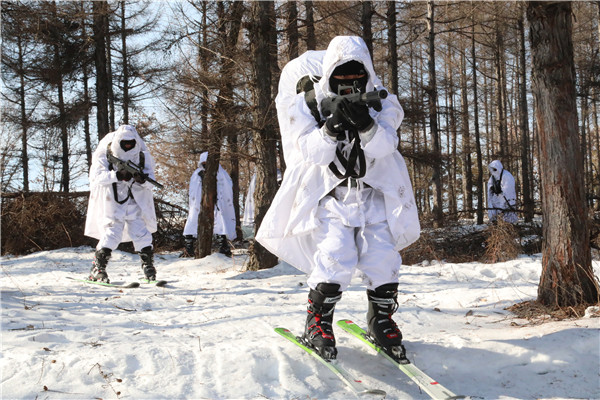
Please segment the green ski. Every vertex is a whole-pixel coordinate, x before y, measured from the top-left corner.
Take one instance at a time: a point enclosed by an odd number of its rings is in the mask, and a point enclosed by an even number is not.
[[[140,286],[140,283],[136,282],[126,283],[109,283],[101,281],[94,281],[86,279],[81,278],[67,277],[69,279],[90,284],[94,284],[108,287],[121,288],[136,288]]]
[[[153,284],[156,286],[162,287],[166,286],[168,282],[165,280],[149,280],[145,278],[140,278],[140,281],[145,284]]]
[[[351,320],[345,319],[337,322],[337,325],[347,332],[354,336],[373,349],[393,364],[411,379],[424,391],[433,399],[438,400],[463,399],[468,398],[464,396],[458,396],[427,375],[413,364],[409,362],[404,364],[398,362],[382,350],[382,348],[372,342],[364,329],[357,325]]]
[[[339,364],[334,360],[327,360],[323,358],[312,348],[306,345],[299,340],[299,338],[286,328],[279,327],[274,329],[276,332],[305,351],[326,366],[348,386],[357,396],[372,395],[376,395],[384,397],[386,396],[386,392],[378,389],[370,389],[365,386],[362,381],[354,377]]]

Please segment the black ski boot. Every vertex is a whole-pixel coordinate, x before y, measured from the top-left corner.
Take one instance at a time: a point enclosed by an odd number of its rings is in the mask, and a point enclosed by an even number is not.
[[[185,235],[184,238],[184,249],[180,257],[195,257],[195,238],[191,235]]]
[[[311,289],[308,296],[307,318],[304,332],[302,340],[315,349],[323,358],[330,360],[336,359],[337,353],[336,344],[332,324],[335,305],[341,298],[342,292],[339,291],[340,285],[329,283],[319,283],[315,289]]]
[[[232,253],[226,235],[218,235],[218,241],[220,246],[219,249],[219,253],[223,254],[228,257],[232,258]]]
[[[397,361],[401,363],[408,362],[406,358],[405,349],[402,343],[402,335],[397,325],[392,318],[393,313],[397,310],[398,306],[397,298],[398,290],[398,283],[390,283],[378,287],[374,290],[367,290],[369,305],[367,316],[368,324],[368,334],[377,345],[383,348],[385,352]]]
[[[156,280],[156,270],[154,266],[154,262],[153,251],[152,246],[147,246],[142,249],[139,254],[142,262],[142,268],[145,276],[148,280],[152,281]]]
[[[94,281],[99,281],[103,282],[110,283],[106,270],[107,263],[111,256],[112,250],[108,248],[101,248],[95,252],[93,263],[88,279]]]

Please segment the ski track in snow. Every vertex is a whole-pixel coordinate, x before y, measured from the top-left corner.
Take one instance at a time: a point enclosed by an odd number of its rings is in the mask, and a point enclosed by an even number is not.
[[[156,255],[158,278],[170,281],[165,289],[144,284],[134,289],[119,289],[70,281],[67,277],[84,277],[90,269],[94,249],[83,247],[40,252],[21,257],[0,257],[1,314],[2,318],[1,399],[338,399],[354,398],[344,384],[320,363],[273,332],[273,327],[283,326],[300,335],[304,326],[307,292],[305,275],[286,264],[262,271],[242,271],[246,255],[237,255],[231,260],[217,253],[201,260],[181,259],[174,253]],[[469,263],[457,264],[430,262],[401,268],[399,306],[395,319],[402,330],[408,356],[419,368],[457,394],[472,395],[487,399],[600,398],[600,318],[557,321],[534,325],[511,315],[505,308],[513,304],[536,298],[542,257],[537,254],[498,264]],[[388,399],[428,399],[411,380],[354,338],[335,328],[340,363],[370,387],[386,390]],[[348,317],[364,327],[367,304],[365,290],[356,279],[336,307],[335,320]],[[115,251],[107,269],[112,282],[136,282],[142,275],[138,255]],[[600,262],[593,261],[596,276],[600,269]]]

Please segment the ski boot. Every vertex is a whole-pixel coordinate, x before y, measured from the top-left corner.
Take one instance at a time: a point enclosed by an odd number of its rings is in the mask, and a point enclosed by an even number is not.
[[[184,249],[180,257],[186,257],[186,258],[195,256],[195,238],[191,235],[185,235],[184,238]]]
[[[324,359],[331,360],[336,359],[337,353],[336,344],[332,324],[335,305],[341,298],[342,292],[339,291],[340,285],[329,283],[319,283],[315,289],[311,289],[308,296],[307,317],[304,333],[302,337],[302,341],[317,351]]]
[[[111,256],[112,250],[108,248],[103,247],[95,252],[93,263],[88,279],[92,281],[99,281],[103,282],[110,283],[106,270],[107,263]]]
[[[374,290],[367,290],[367,295],[369,302],[367,317],[368,325],[368,334],[374,343],[380,347],[390,356],[400,363],[408,363],[404,346],[402,344],[402,335],[397,325],[392,318],[393,313],[397,310],[398,306],[397,299],[398,289],[398,283],[389,283],[378,287]]]
[[[218,241],[220,246],[219,249],[219,253],[223,254],[228,257],[232,258],[232,253],[226,235],[218,235],[217,240]]]
[[[142,248],[139,254],[142,262],[142,267],[145,277],[150,281],[156,280],[156,270],[154,266],[154,261],[152,245]]]

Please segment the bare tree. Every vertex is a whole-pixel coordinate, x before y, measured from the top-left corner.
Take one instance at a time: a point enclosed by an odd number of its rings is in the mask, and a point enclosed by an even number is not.
[[[211,128],[208,138],[207,145],[208,154],[205,173],[202,184],[202,205],[198,221],[198,254],[200,258],[208,256],[212,253],[212,241],[214,222],[214,212],[217,196],[217,174],[221,157],[221,148],[224,138],[234,135],[234,126],[230,121],[230,113],[233,108],[233,93],[234,89],[231,77],[236,66],[235,57],[237,43],[241,26],[241,21],[244,11],[244,6],[242,2],[233,1],[228,3],[220,2],[217,5],[218,22],[219,30],[222,36],[219,61],[220,67],[220,76],[225,79],[219,91],[217,103],[212,111],[213,116]],[[229,6],[226,10],[225,4]]]
[[[103,1],[93,1],[93,36],[95,51],[96,87],[97,128],[98,130],[98,140],[102,139],[109,131],[109,115],[108,111],[109,91],[109,79],[107,67],[107,56],[106,58],[107,48],[106,41],[108,21],[108,3]]]
[[[583,171],[583,162],[578,137],[573,46],[572,39],[571,2],[530,2],[527,11],[531,32],[533,94],[536,102],[535,112],[538,131],[540,136],[542,189],[543,231],[544,242],[543,247],[542,273],[538,290],[538,301],[545,305],[555,307],[565,307],[598,302],[598,288],[592,272]]]
[[[433,159],[433,174],[432,178],[433,184],[433,205],[434,223],[436,227],[441,227],[443,223],[442,177],[441,154],[441,145],[439,135],[438,126],[437,105],[438,93],[436,76],[435,55],[435,4],[433,0],[428,0],[427,5],[428,56],[428,66],[429,80],[427,90],[429,105],[429,123],[432,145]]]
[[[523,13],[518,20],[519,40],[519,58],[520,62],[519,87],[519,115],[521,139],[521,175],[524,212],[524,218],[526,222],[531,222],[534,214],[534,208],[533,197],[531,191],[531,171],[529,163],[530,149],[530,140],[529,121],[527,99],[526,53],[525,42],[525,32],[523,20],[524,16]]]
[[[255,231],[258,230],[265,215],[277,190],[277,184],[276,180],[277,170],[275,142],[276,143],[274,103],[271,91],[272,85],[272,57],[270,53],[270,41],[271,33],[274,28],[274,21],[269,18],[273,5],[272,1],[252,2],[249,29],[249,33],[254,38],[251,43],[253,59],[253,70],[255,81],[254,141],[258,157],[257,164],[255,198]],[[264,248],[261,244],[255,241],[250,256],[248,269],[255,270],[270,268],[276,265],[278,261],[277,257]]]
[[[1,15],[3,28],[2,69],[4,79],[5,89],[2,94],[3,100],[16,107],[3,107],[3,120],[16,127],[20,134],[21,151],[20,164],[22,175],[22,188],[23,192],[29,192],[29,153],[28,149],[29,129],[32,124],[31,114],[28,110],[28,99],[26,95],[32,85],[27,82],[28,78],[26,68],[28,54],[32,52],[32,47],[27,37],[28,33],[24,27],[24,22],[32,11],[26,4],[3,2]],[[3,160],[9,161],[8,154],[3,154]],[[7,165],[3,161],[2,166],[3,173]],[[13,86],[12,82],[19,82]],[[3,184],[2,190],[6,190]],[[10,80],[9,76],[15,78]]]

